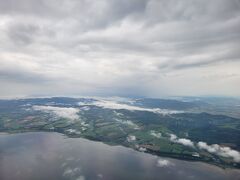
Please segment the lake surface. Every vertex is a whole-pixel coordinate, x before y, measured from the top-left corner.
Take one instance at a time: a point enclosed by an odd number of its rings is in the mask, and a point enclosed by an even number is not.
[[[232,169],[222,169],[215,166],[199,162],[191,162],[166,158],[162,158],[120,146],[111,146],[98,142],[91,141],[80,138],[69,138],[61,134],[55,133],[50,133],[40,132],[38,133],[6,134],[0,134],[0,179],[3,180],[56,180],[65,180],[69,179],[80,180],[118,180],[122,179],[137,180],[145,179],[149,180],[154,179],[159,179],[200,180],[204,179],[221,180],[225,179],[240,180],[240,170]]]

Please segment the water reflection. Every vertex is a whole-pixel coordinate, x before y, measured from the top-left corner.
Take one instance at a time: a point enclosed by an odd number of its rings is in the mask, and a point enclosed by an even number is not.
[[[218,180],[225,179],[239,179],[240,175],[240,170],[225,170],[208,164],[197,162],[190,162],[166,158],[161,158],[147,154],[135,151],[131,149],[119,146],[109,146],[99,142],[95,142],[79,138],[72,139],[57,133],[26,133],[22,134],[0,134],[0,180],[30,180],[37,179],[41,180],[45,179],[58,180],[72,179],[83,180],[95,180],[100,179],[112,180],[129,179],[172,179],[214,179]]]

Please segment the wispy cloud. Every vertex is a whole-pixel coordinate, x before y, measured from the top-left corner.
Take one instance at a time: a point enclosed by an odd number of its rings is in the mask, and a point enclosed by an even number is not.
[[[68,167],[64,169],[63,176],[64,177],[71,179],[81,180],[85,180],[85,176],[81,175],[80,175],[82,171],[80,167],[78,167],[72,168]]]

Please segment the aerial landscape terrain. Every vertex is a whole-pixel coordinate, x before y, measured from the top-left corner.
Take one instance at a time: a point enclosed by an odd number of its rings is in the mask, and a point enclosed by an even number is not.
[[[40,131],[62,133],[70,137],[81,137],[96,141],[100,141],[112,145],[121,145],[132,148],[136,150],[157,155],[195,161],[201,161],[217,165],[223,167],[229,167],[240,168],[240,119],[238,119],[240,110],[240,99],[222,98],[193,98],[178,100],[170,99],[132,98],[78,98],[55,97],[51,98],[39,98],[27,99],[5,100],[0,100],[0,132],[14,133]],[[227,100],[229,106],[224,105]],[[217,109],[224,109],[220,113]]]

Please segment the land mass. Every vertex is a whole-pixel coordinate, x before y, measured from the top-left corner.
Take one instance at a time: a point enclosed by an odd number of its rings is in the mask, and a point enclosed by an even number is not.
[[[53,97],[55,98],[40,98],[9,100],[0,100],[0,132],[17,133],[31,131],[50,131],[63,133],[70,137],[81,137],[114,145],[121,145],[145,152],[157,155],[195,161],[201,161],[217,165],[223,167],[229,167],[240,168],[240,156],[239,152],[240,148],[240,120],[238,117],[240,101],[231,99],[226,100],[222,99],[216,103],[216,99],[192,99],[188,100],[158,99],[153,99],[145,98],[135,99],[117,98],[113,99],[79,98]],[[218,110],[222,108],[222,111]]]

